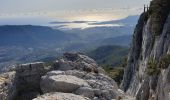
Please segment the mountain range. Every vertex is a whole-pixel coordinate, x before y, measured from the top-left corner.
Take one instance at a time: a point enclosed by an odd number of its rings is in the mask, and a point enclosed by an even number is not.
[[[121,26],[105,27],[107,26],[99,27],[94,27],[82,29],[71,29],[63,30],[57,29],[53,27],[44,26],[22,25],[5,25],[0,27],[0,67],[4,68],[4,66],[9,66],[9,64],[24,63],[35,61],[47,60],[58,57],[59,56],[63,53],[66,52],[85,52],[91,50],[92,50],[101,46],[114,45],[126,46],[128,47],[130,43],[132,34],[134,27],[135,26]],[[125,19],[120,20],[125,23],[126,21],[128,24],[128,20],[133,20],[132,16]],[[79,23],[83,23],[82,21],[78,21]],[[135,21],[133,24],[135,25]],[[92,22],[95,23],[97,22]]]

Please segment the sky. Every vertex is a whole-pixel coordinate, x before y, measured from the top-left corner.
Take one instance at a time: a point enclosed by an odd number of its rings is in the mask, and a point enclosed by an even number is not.
[[[149,4],[150,0],[0,0],[0,25],[14,23],[24,24],[24,21],[29,20],[26,22],[29,22],[36,23],[42,24],[49,21],[57,20],[58,21],[104,21],[120,19],[126,17],[130,15],[139,15],[143,10],[144,3],[145,4]]]

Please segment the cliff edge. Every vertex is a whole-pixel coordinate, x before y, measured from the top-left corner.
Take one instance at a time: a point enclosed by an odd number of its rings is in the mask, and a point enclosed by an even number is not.
[[[124,77],[122,82],[121,87],[125,92],[133,96],[138,100],[170,100],[170,1],[168,0],[152,0],[149,9],[141,15],[135,30],[134,33],[130,52],[128,56],[128,63],[125,70]]]

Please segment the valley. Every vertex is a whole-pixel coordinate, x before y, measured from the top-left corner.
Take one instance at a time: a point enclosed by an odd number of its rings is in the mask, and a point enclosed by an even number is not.
[[[8,69],[8,66],[12,66],[12,65],[31,62],[38,61],[49,61],[49,59],[53,61],[58,57],[59,57],[65,52],[81,52],[85,53],[89,51],[91,51],[99,47],[104,46],[112,46],[116,45],[126,47],[128,48],[130,44],[132,38],[131,34],[133,30],[137,16],[134,17],[130,16],[126,18],[121,20],[116,21],[104,22],[103,23],[120,23],[125,25],[126,26],[121,26],[105,27],[107,26],[99,27],[94,27],[82,29],[73,28],[73,29],[59,29],[52,27],[43,26],[25,25],[10,25],[0,26],[0,46],[1,50],[0,59],[0,68],[2,71]],[[102,24],[102,23],[98,23],[94,22],[94,24]],[[132,23],[128,25],[127,24],[127,23]]]

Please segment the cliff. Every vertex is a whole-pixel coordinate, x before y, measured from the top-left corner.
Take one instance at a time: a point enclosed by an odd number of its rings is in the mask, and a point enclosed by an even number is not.
[[[124,77],[122,82],[121,87],[125,92],[137,98],[135,99],[138,100],[170,100],[170,75],[169,77],[170,71],[170,1],[168,0],[153,0],[151,3],[148,11],[143,13],[140,18],[134,32],[131,48],[130,52],[128,56],[128,63],[126,67]]]

